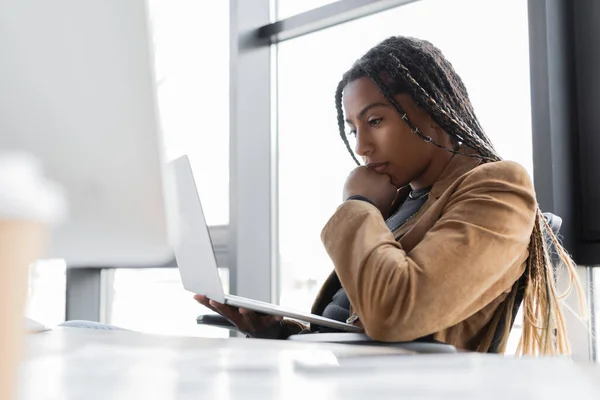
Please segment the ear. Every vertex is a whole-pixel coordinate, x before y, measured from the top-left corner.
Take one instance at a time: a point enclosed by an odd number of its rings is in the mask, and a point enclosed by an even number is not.
[[[445,133],[443,129],[435,122],[431,116],[428,116],[428,124],[427,126],[428,130],[428,134],[434,138],[434,139],[439,140],[443,135]]]
[[[429,116],[429,124],[428,126],[430,134],[439,144],[444,144],[448,147],[455,147],[456,144],[453,138],[449,135],[446,132],[440,125],[435,122],[431,116]]]

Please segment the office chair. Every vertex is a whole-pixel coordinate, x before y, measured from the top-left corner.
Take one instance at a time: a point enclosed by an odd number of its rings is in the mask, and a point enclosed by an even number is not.
[[[332,343],[362,345],[381,346],[388,346],[400,348],[422,354],[441,353],[457,353],[457,349],[452,345],[438,341],[432,338],[432,335],[409,342],[382,342],[373,340],[363,333],[357,333],[337,332],[335,333],[301,334],[292,335],[286,340],[311,343]],[[196,318],[198,324],[220,327],[236,331],[235,326],[225,318],[219,315],[201,315]],[[527,279],[526,273],[518,279],[518,288],[512,312],[512,319],[510,323],[510,329],[512,329],[518,311],[523,300]],[[501,319],[495,333],[488,353],[498,353],[501,340],[502,333],[504,329],[504,320]],[[554,234],[558,235],[562,222],[561,218],[551,213],[543,213],[543,215]],[[556,263],[556,251],[550,249],[553,263]]]

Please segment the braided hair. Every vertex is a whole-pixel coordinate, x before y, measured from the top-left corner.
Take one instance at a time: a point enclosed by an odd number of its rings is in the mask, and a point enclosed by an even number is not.
[[[346,147],[356,163],[360,164],[347,139],[342,102],[342,94],[345,87],[354,80],[365,77],[371,79],[378,87],[382,94],[401,116],[412,132],[427,142],[446,151],[480,159],[484,162],[495,162],[501,159],[482,127],[476,116],[465,86],[451,64],[436,47],[427,41],[408,37],[397,36],[388,38],[370,50],[353,65],[343,76],[337,87],[335,99],[339,132]],[[554,270],[548,252],[551,242],[561,262],[569,272],[571,283],[575,283],[581,303],[583,301],[582,290],[577,279],[575,265],[552,231],[538,207],[535,225],[530,238],[529,253],[523,278],[525,291],[523,301],[524,321],[522,335],[517,352],[521,354],[565,354],[570,352],[566,334],[565,324],[558,302],[560,297],[557,293],[554,284]],[[475,151],[467,153],[445,147],[424,134],[410,120],[394,96],[399,94],[409,94],[418,106],[430,115],[434,122],[442,128],[455,143],[461,143]],[[498,346],[498,351],[504,351],[516,311],[514,306],[521,280],[514,284],[509,296],[499,308],[495,319],[496,325],[504,327]],[[490,346],[494,332],[489,331],[483,340],[485,348]]]

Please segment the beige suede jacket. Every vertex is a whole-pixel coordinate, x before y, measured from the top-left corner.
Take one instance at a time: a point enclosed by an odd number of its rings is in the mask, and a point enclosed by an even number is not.
[[[524,271],[537,205],[534,189],[527,171],[517,163],[505,161],[481,164],[480,160],[455,154],[432,188],[428,200],[412,218],[394,232],[390,231],[378,209],[367,202],[356,200],[345,201],[337,210],[324,227],[321,238],[335,268],[322,287],[311,311],[320,315],[342,284],[351,302],[351,315],[355,315],[354,324],[361,326],[372,339],[383,341],[408,341],[432,334],[434,338],[467,350],[487,351],[489,340],[482,344],[482,339],[496,328],[497,319],[494,315],[514,284]],[[297,329],[288,324],[292,334]]]

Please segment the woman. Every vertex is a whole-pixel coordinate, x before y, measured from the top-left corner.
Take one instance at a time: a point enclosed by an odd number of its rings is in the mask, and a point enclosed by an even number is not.
[[[356,153],[366,163],[351,172],[344,186],[342,203],[322,231],[322,241],[336,268],[323,286],[313,306],[312,312],[361,326],[372,339],[384,341],[407,341],[429,336],[467,350],[487,352],[493,344],[500,352],[505,348],[513,318],[513,309],[520,282],[525,284],[523,333],[518,352],[525,354],[561,354],[569,352],[564,323],[554,285],[553,271],[545,245],[545,236],[553,242],[573,281],[577,285],[574,265],[549,228],[537,205],[534,189],[526,170],[517,163],[502,161],[478,121],[462,81],[440,51],[428,42],[408,37],[392,37],[371,49],[344,74],[335,96],[340,134],[351,155],[359,163],[348,142],[345,124],[356,139]],[[248,310],[231,308],[196,294],[196,300],[223,315],[252,337],[284,338],[292,334],[324,330],[269,316],[260,316]]]

